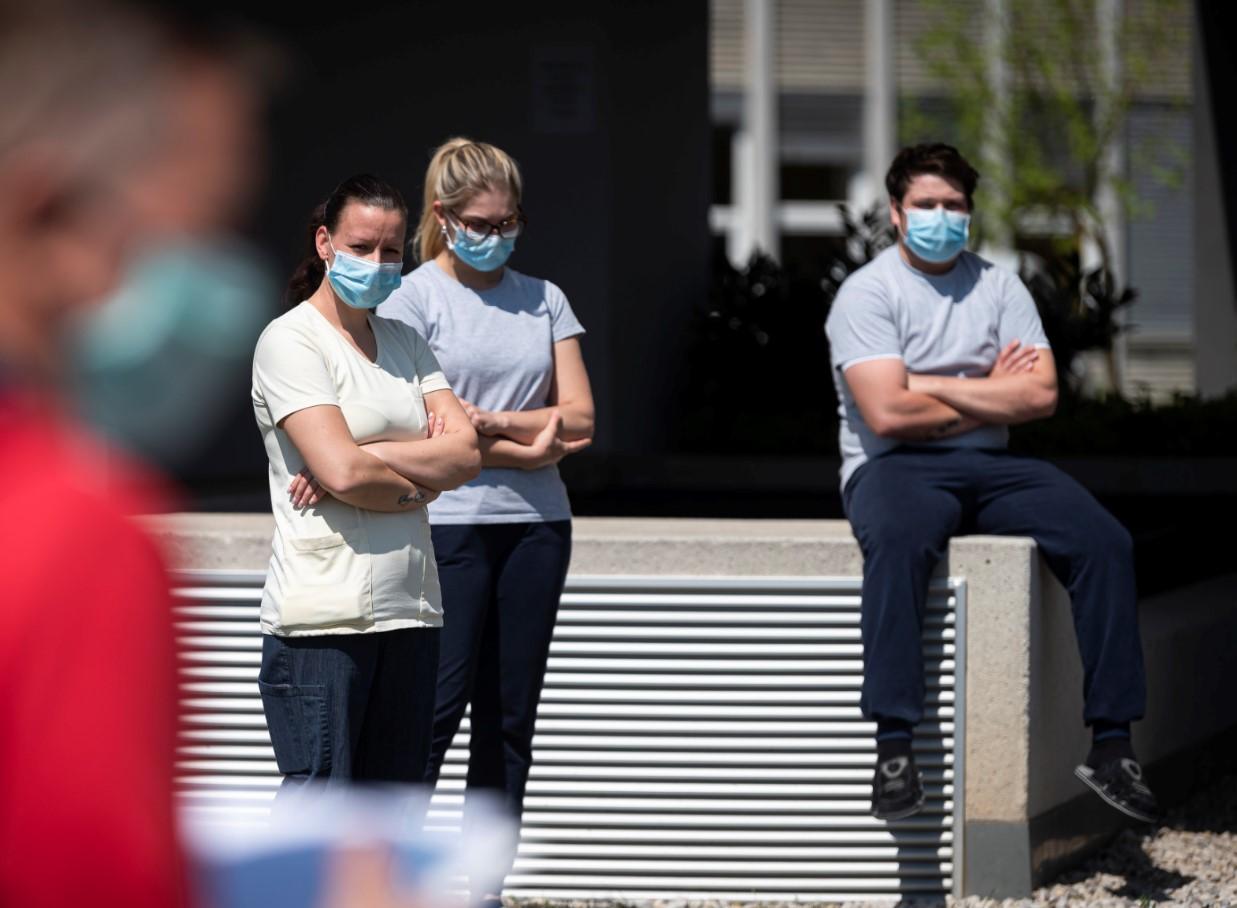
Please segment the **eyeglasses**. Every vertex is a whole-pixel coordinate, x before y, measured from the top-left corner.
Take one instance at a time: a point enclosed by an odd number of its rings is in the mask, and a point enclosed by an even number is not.
[[[471,239],[475,241],[480,241],[485,239],[495,232],[505,239],[513,239],[519,236],[527,222],[525,215],[520,211],[510,217],[496,224],[482,219],[470,217],[462,218],[452,213],[457,226],[461,230]]]

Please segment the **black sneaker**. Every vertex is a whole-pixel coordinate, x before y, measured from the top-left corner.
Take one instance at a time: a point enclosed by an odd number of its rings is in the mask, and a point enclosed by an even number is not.
[[[922,808],[925,798],[921,776],[912,756],[895,756],[878,764],[873,780],[872,816],[884,820],[896,820],[911,816]]]
[[[1076,767],[1075,775],[1098,794],[1107,803],[1124,814],[1135,819],[1150,823],[1159,822],[1160,811],[1154,795],[1144,781],[1141,766],[1133,759],[1124,757],[1102,763],[1096,768],[1083,764]]]

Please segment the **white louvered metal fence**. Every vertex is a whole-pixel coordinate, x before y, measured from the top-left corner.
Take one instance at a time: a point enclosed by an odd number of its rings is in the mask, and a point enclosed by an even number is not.
[[[872,728],[858,713],[861,668],[858,579],[829,577],[572,577],[563,597],[539,713],[519,854],[505,893],[516,898],[798,900],[891,899],[954,892],[961,852],[961,799],[954,782],[961,778],[965,587],[959,580],[936,584],[929,599],[924,645],[928,674],[928,715],[917,733],[916,750],[929,795],[925,811],[916,817],[889,825],[868,816],[873,759]],[[242,804],[257,822],[265,816],[279,781],[256,687],[261,642],[257,627],[261,573],[184,572],[177,579],[184,715],[179,754],[179,793],[189,811],[207,815],[223,803]],[[429,816],[435,825],[456,826],[462,801],[468,729],[467,718],[447,758]]]

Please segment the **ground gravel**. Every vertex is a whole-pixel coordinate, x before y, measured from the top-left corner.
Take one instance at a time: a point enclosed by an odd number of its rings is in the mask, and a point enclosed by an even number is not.
[[[1028,899],[985,899],[974,897],[948,902],[957,908],[1028,908],[1042,906],[1090,906],[1097,908],[1129,908],[1181,906],[1191,908],[1237,908],[1237,776],[1228,776],[1196,795],[1169,814],[1164,824],[1156,829],[1126,829],[1109,846]]]

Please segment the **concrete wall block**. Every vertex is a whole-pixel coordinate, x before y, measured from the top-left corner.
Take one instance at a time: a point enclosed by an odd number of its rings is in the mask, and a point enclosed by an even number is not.
[[[1038,591],[1038,563],[1035,545],[1030,539],[993,537],[965,537],[952,541],[943,572],[966,580],[967,588],[966,771],[965,807],[968,821],[1017,821],[1026,817],[1029,768],[1031,625],[1029,604]]]

